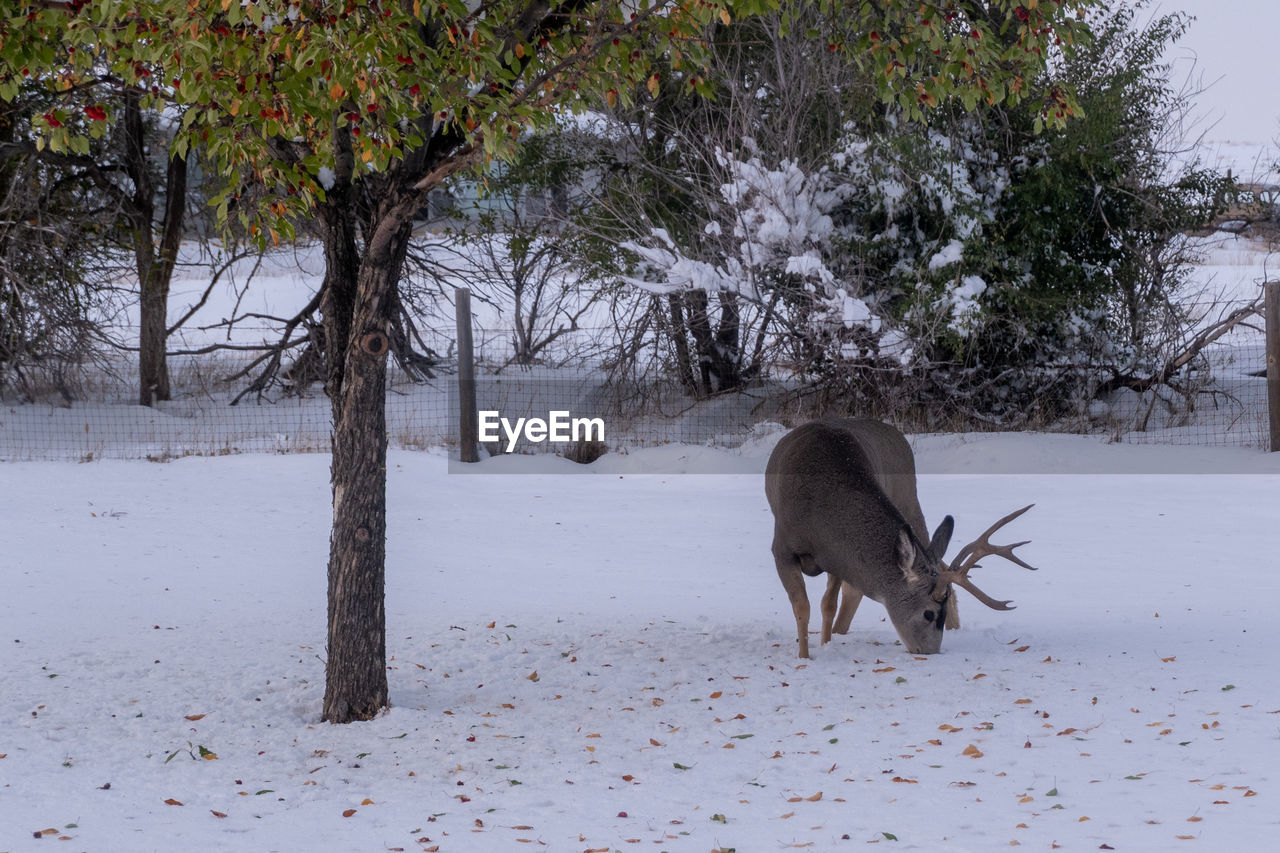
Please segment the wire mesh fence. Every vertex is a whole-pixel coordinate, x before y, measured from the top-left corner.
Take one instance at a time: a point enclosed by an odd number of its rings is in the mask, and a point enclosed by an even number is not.
[[[54,403],[0,400],[0,460],[168,459],[182,456],[239,453],[327,452],[330,448],[331,406],[317,383],[297,394],[248,396],[231,406],[238,390],[214,379],[235,372],[233,364],[174,359],[175,398],[149,408],[136,405],[130,367],[120,365],[88,383],[90,390],[73,400],[51,393]],[[514,428],[521,418],[541,420],[553,429],[559,416],[571,440],[574,419],[603,422],[604,436],[584,435],[583,442],[599,440],[609,450],[676,443],[735,448],[771,421],[790,423],[808,416],[795,405],[795,386],[782,381],[759,383],[739,392],[694,400],[673,378],[618,379],[597,366],[523,368],[507,364],[502,342],[513,339],[509,331],[486,329],[478,353],[484,359],[476,380],[478,408],[490,417],[480,445],[489,452],[564,452],[578,442],[557,442]],[[1267,448],[1269,436],[1265,343],[1261,323],[1242,325],[1210,346],[1177,383],[1141,392],[1121,390],[1087,403],[1078,416],[1058,424],[1060,430],[1101,434],[1125,442]],[[433,379],[416,383],[391,366],[385,405],[390,446],[402,448],[457,447],[459,406],[456,378],[446,363]],[[438,353],[452,352],[450,342],[441,336]]]

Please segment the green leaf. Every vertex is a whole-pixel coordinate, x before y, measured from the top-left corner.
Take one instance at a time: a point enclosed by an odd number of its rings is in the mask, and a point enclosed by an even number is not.
[[[898,840],[897,836],[891,833],[887,832],[881,832],[881,835],[887,840],[894,841]]]
[[[673,767],[678,770],[685,771],[693,769],[693,766],[688,766],[678,763],[673,763]]]

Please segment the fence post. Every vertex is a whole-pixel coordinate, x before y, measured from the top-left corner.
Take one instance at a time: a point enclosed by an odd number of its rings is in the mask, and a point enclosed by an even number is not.
[[[459,433],[459,457],[462,462],[478,462],[478,422],[470,298],[470,290],[465,287],[456,287],[455,293],[458,363]]]
[[[1270,431],[1270,452],[1280,452],[1280,281],[1268,281],[1264,284],[1265,292],[1264,307],[1266,338],[1267,387]]]

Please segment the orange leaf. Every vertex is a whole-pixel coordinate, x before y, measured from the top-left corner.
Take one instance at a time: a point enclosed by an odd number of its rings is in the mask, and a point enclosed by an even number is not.
[[[821,800],[823,796],[823,792],[819,791],[813,795],[805,798],[806,801],[811,802],[816,802]]]
[[[893,666],[887,666],[882,668],[872,669],[873,673],[884,673],[893,671],[897,668]]]
[[[164,803],[173,806],[181,806],[184,804],[177,800],[172,798],[164,799]]]
[[[531,681],[538,682],[539,678],[538,672],[535,670],[526,676],[526,679]]]
[[[1017,652],[1024,652],[1029,649],[1029,645],[1026,645],[1018,647],[1013,651]]]
[[[226,818],[228,814],[215,810],[211,810],[211,812],[215,817],[222,818]]]
[[[585,736],[587,738],[600,738],[603,736],[599,733],[590,733]]]
[[[652,746],[659,747],[664,745],[654,738],[650,738],[649,742]]]
[[[1030,796],[1025,796],[1019,799],[1020,804],[1034,801],[1034,798]]]
[[[365,798],[361,803],[362,806],[374,805],[375,804],[373,800],[369,798]]]
[[[1033,701],[1029,698],[1024,698],[1015,700],[1015,704],[1028,704]]]
[[[709,695],[709,699],[717,699],[722,697],[722,691],[715,691]]]
[[[940,731],[952,732],[952,733],[961,731],[962,729],[958,727],[953,726],[949,724],[943,724],[938,727]]]
[[[790,812],[780,815],[781,819],[789,819],[795,815],[795,811]]]
[[[1188,822],[1199,822],[1203,820],[1203,818],[1199,816],[1192,816],[1187,819]]]
[[[1192,840],[1196,837],[1192,835],[1176,835],[1175,837],[1181,840]]]
[[[962,755],[966,755],[976,759],[983,756],[983,754],[974,744],[970,744],[962,751]]]
[[[621,777],[623,781],[630,782],[634,780],[634,776],[630,774],[626,774]]]
[[[501,707],[505,709],[515,709],[515,705],[510,703],[501,703]]]
[[[36,837],[39,837],[49,835],[55,835],[60,831],[54,828],[49,828],[37,832],[32,834]]]
[[[348,818],[356,814],[357,810],[358,809],[350,808],[342,812],[343,817]]]
[[[487,630],[488,629],[492,629],[496,627],[496,621],[492,621],[486,625]]]
[[[183,718],[189,721],[198,721],[207,715],[203,713],[198,714],[186,715]]]
[[[987,677],[986,673],[979,672],[975,674],[972,678],[972,680],[976,680]]]
[[[918,780],[911,779],[905,778],[898,776],[894,776],[891,781],[897,783],[917,784]]]

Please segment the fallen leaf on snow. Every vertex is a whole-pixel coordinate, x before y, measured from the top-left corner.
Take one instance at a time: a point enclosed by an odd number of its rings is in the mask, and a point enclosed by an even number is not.
[[[164,803],[173,806],[181,806],[184,804],[177,800],[172,798],[164,799]]]
[[[973,744],[970,744],[963,749],[961,754],[976,758],[982,757],[983,753]]]
[[[197,721],[204,718],[207,714],[201,713],[199,714],[185,715],[184,718],[189,721]]]
[[[350,808],[343,811],[342,814],[343,817],[348,818],[352,816],[357,813],[357,809],[353,808]]]
[[[228,814],[215,810],[211,810],[212,815],[218,818],[226,818]]]

